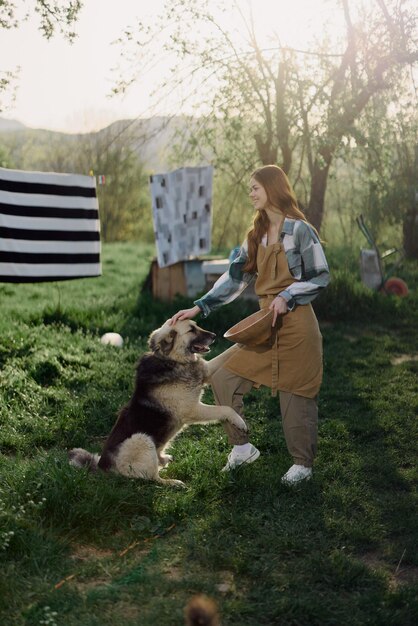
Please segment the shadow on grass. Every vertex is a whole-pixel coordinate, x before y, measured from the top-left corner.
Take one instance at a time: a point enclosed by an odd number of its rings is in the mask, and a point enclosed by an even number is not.
[[[417,513],[417,498],[408,469],[414,466],[417,436],[413,406],[416,401],[416,387],[413,372],[406,376],[406,368],[392,368],[389,359],[390,351],[396,344],[396,338],[377,334],[373,339],[364,334],[364,328],[350,329],[350,336],[344,326],[327,331],[325,357],[326,361],[325,380],[321,396],[323,420],[320,428],[321,440],[318,462],[324,497],[328,503],[325,525],[348,550],[361,555],[368,553],[377,555],[394,572],[401,558],[405,567],[418,565],[416,549],[417,531],[415,521]]]

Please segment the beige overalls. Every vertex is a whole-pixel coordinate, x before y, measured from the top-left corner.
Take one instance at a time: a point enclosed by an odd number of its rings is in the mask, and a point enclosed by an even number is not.
[[[296,306],[294,310],[279,317],[277,324],[277,345],[278,371],[272,367],[272,347],[241,347],[212,378],[212,386],[217,404],[231,406],[240,414],[243,407],[243,396],[254,386],[272,386],[272,371],[276,370],[275,377],[279,378],[275,382],[280,393],[280,404],[284,433],[288,449],[295,463],[311,468],[316,451],[317,443],[317,397],[322,379],[322,338],[316,317],[311,304]],[[268,307],[277,295],[295,281],[289,270],[283,244],[279,242],[267,246],[259,245],[257,255],[257,277],[255,285],[255,291],[259,298],[260,308]],[[225,425],[230,444],[242,444],[248,442],[248,437]]]

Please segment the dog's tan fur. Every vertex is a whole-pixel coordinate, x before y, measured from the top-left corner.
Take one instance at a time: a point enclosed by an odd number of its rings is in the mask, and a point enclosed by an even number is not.
[[[163,453],[177,433],[189,425],[227,420],[237,428],[246,431],[247,426],[240,416],[230,407],[206,405],[201,402],[203,386],[210,381],[211,376],[224,364],[236,347],[234,346],[210,361],[205,361],[200,354],[207,351],[215,335],[198,327],[194,321],[184,320],[171,325],[168,320],[161,328],[154,331],[149,338],[150,352],[139,361],[135,393],[130,402],[121,411],[118,419],[106,443],[98,463],[90,453],[80,449],[70,450],[70,461],[74,466],[87,465],[92,468],[111,469],[125,476],[144,478],[171,485],[183,486],[182,481],[160,478],[159,467],[166,465],[172,458]],[[164,433],[160,438],[152,434],[152,417],[163,421]],[[147,410],[147,418],[142,417]]]
[[[184,611],[185,619],[185,626],[221,626],[218,607],[214,600],[203,594],[199,594],[192,597],[187,604]]]

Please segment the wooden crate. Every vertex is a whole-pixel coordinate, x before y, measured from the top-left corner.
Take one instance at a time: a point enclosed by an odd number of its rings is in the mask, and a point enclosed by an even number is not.
[[[153,259],[151,267],[151,271],[152,293],[154,298],[166,301],[172,301],[176,294],[182,295],[190,297],[195,297],[205,290],[205,277],[201,270],[202,260],[198,259],[187,260],[179,262],[164,268],[159,267],[156,259]]]
[[[212,260],[195,258],[190,260],[182,261],[164,268],[159,267],[156,258],[152,261],[150,273],[150,280],[153,297],[165,301],[172,301],[176,294],[194,298],[205,292],[209,291],[218,278],[228,269],[229,263],[229,259]],[[254,291],[254,286],[252,283],[243,293],[241,297],[245,299],[256,300],[258,299]]]

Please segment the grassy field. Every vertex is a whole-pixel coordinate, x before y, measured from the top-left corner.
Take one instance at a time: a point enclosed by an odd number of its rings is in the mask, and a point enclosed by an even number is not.
[[[48,624],[52,626],[182,626],[184,605],[194,593],[205,592],[218,602],[224,626],[301,625],[358,625],[405,626],[418,624],[417,425],[418,403],[418,272],[410,265],[403,269],[412,294],[402,301],[367,292],[345,268],[333,270],[334,281],[316,304],[324,340],[325,378],[320,400],[320,443],[313,481],[291,489],[281,485],[280,478],[290,464],[281,428],[278,404],[265,389],[248,395],[246,414],[252,431],[251,440],[263,452],[258,462],[230,474],[220,473],[229,449],[221,426],[195,426],[179,436],[172,447],[174,461],[164,473],[188,483],[186,491],[100,473],[92,475],[68,466],[66,450],[79,445],[98,452],[119,408],[129,398],[137,359],[145,351],[148,334],[187,301],[181,299],[169,305],[155,302],[141,289],[153,250],[133,243],[104,245],[104,277],[57,284],[33,285],[0,285],[0,434],[1,448],[0,461],[0,624],[18,626]],[[212,315],[201,323],[221,335],[246,312],[236,303]],[[106,331],[120,332],[126,341],[122,349],[102,345],[98,339]],[[227,347],[220,339],[214,353]],[[212,402],[211,390],[205,390],[205,400]]]

